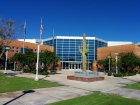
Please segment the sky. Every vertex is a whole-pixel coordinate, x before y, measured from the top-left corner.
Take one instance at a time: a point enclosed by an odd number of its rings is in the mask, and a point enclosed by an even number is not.
[[[42,16],[42,20],[43,30],[42,39],[45,39],[53,36],[53,27],[54,29],[54,36],[82,36],[85,32],[87,37],[95,37],[108,41],[128,41],[133,42],[135,43],[140,42],[140,0],[0,0],[0,14],[4,20],[12,19],[21,24],[24,24],[25,19],[26,21],[26,33],[27,31],[26,38],[29,39],[33,39],[31,38],[39,39],[40,37],[40,24],[41,18]],[[19,37],[19,38],[23,38],[24,34],[22,33]]]

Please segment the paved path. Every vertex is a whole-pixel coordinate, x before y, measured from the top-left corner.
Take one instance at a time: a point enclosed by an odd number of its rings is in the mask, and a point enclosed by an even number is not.
[[[135,82],[136,82],[140,81],[140,74],[135,75],[137,76],[133,76],[122,78],[110,77],[105,75],[102,73],[100,73],[100,75],[105,77],[105,80],[101,81],[93,82],[84,82],[69,80],[66,79],[67,75],[73,75],[74,71],[70,70],[68,71],[61,71],[57,73],[59,74],[52,75],[48,77],[41,75],[39,75],[39,79],[49,80],[53,82],[57,82],[61,84],[66,85],[61,87],[46,88],[38,89],[34,89],[33,92],[30,93],[30,92],[23,93],[22,91],[0,94],[0,105],[38,105],[42,105],[50,103],[55,102],[62,100],[68,99],[80,96],[90,94],[95,92],[100,91],[104,93],[108,93],[120,95],[129,98],[140,99],[140,90],[126,89],[121,87]],[[35,74],[23,73],[24,74],[19,74],[16,76],[22,77],[35,78]]]

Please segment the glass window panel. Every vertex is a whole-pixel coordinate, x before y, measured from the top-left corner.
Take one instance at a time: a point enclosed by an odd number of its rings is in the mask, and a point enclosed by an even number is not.
[[[69,54],[75,54],[75,52],[69,52]]]
[[[69,53],[69,51],[63,51],[64,55],[65,54]]]
[[[94,60],[94,57],[90,57],[89,60]]]
[[[70,52],[69,57],[71,57],[75,56],[75,54],[71,54]]]
[[[70,39],[70,42],[75,42],[75,39]]]
[[[75,46],[75,43],[70,43],[70,46]]]
[[[78,55],[81,55],[80,52],[74,52]]]
[[[81,61],[81,59],[76,59],[76,61]]]
[[[69,48],[69,46],[67,45],[63,45],[63,48]]]
[[[75,46],[71,46],[70,49],[75,49]]]
[[[83,40],[81,39],[76,39],[77,42],[81,42]]]
[[[70,55],[68,54],[63,54],[63,56],[68,57]]]
[[[94,54],[94,52],[88,52],[89,56],[90,55]]]
[[[62,54],[57,54],[57,56],[62,56]]]
[[[62,42],[64,40],[62,39],[57,39],[57,42]]]
[[[83,42],[81,41],[76,41],[76,44],[81,44]]]
[[[89,44],[94,45],[94,41],[89,41]]]
[[[69,42],[69,39],[64,39],[63,41],[65,42]]]
[[[79,55],[75,54],[76,57],[81,57],[83,55]]]
[[[63,41],[63,43],[69,43],[69,41]]]

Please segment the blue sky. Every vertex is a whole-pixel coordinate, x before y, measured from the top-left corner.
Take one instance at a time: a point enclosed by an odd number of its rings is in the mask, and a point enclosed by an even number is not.
[[[0,15],[2,15],[3,19],[11,19],[15,20],[20,23],[23,24],[26,19],[27,29],[27,33],[26,38],[34,38],[39,39],[40,37],[40,19],[42,16],[42,22],[44,30],[43,32],[42,39],[52,37],[52,31],[54,27],[54,35],[57,36],[82,36],[83,33],[86,33],[88,37],[89,36],[97,37],[108,41],[131,41],[135,43],[140,42],[140,0],[1,0],[0,3]],[[23,38],[23,34],[20,34],[22,35],[18,38]]]

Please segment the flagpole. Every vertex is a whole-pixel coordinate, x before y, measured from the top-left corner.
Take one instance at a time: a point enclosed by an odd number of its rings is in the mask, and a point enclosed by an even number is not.
[[[38,48],[37,55],[36,70],[35,82],[36,81],[38,81],[38,68],[40,68],[39,65],[39,55],[40,49],[40,45],[42,42],[41,38],[43,29],[42,22],[42,18],[41,16],[41,20],[40,31],[40,41],[38,42],[37,41],[36,39],[36,43],[38,43]]]
[[[40,38],[41,40],[42,32],[42,18],[41,16],[41,20],[40,31]]]
[[[52,51],[54,51],[54,27],[53,30],[53,42],[52,47],[53,45],[52,49],[53,47]]]
[[[24,28],[24,35],[23,48],[23,55],[25,53],[24,46],[25,42],[26,30],[26,21],[25,19]]]
[[[54,27],[53,29],[53,39],[52,48],[52,52],[54,52]],[[53,68],[52,66],[53,70],[55,68],[54,63],[53,61]]]

